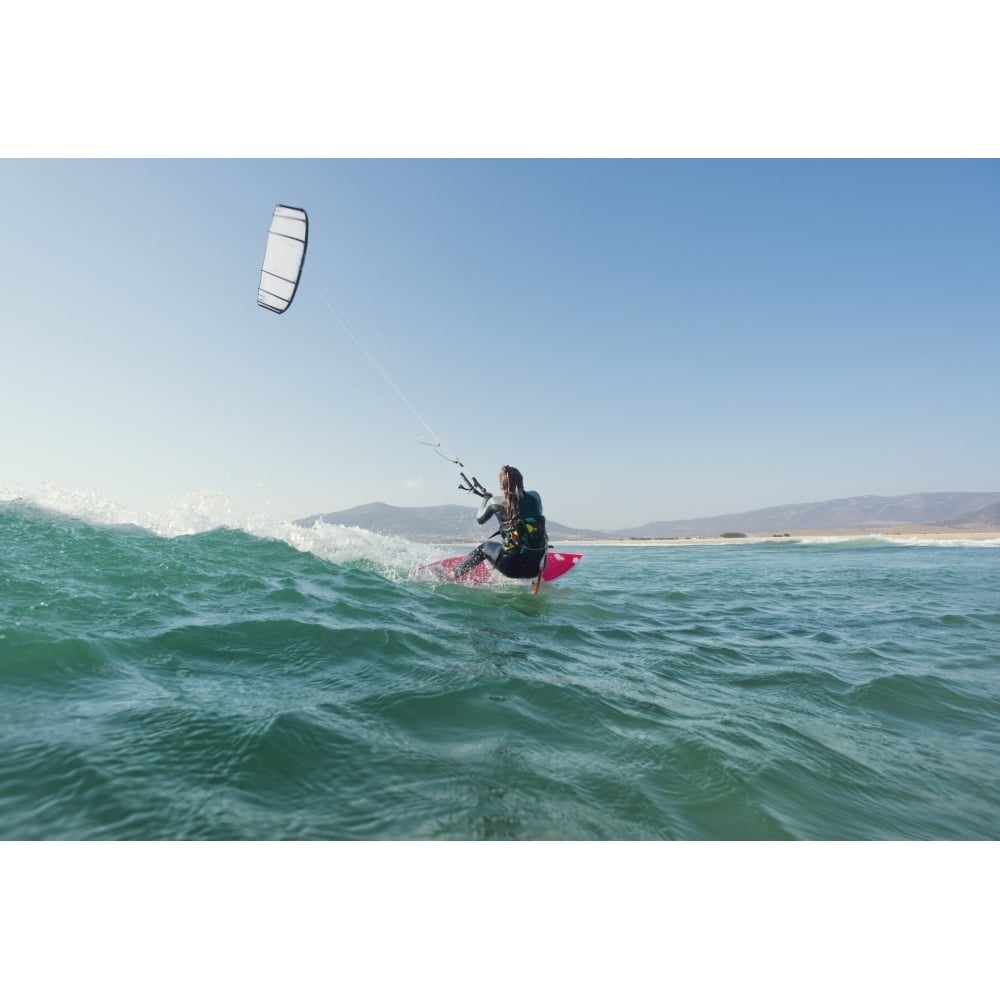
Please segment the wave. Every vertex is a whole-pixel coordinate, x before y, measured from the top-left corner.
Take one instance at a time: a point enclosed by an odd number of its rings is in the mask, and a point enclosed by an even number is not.
[[[790,538],[783,541],[802,546],[817,545],[857,548],[886,546],[964,548],[1000,548],[1000,535],[992,538],[980,538],[916,535],[888,535],[880,533],[848,537],[835,535]]]
[[[414,567],[462,550],[456,547],[414,542],[398,536],[380,534],[360,527],[319,523],[306,527],[262,511],[247,510],[227,497],[216,493],[195,493],[179,499],[161,512],[141,512],[106,499],[92,492],[75,492],[51,488],[30,492],[0,487],[0,506],[34,518],[75,520],[94,527],[114,529],[119,532],[137,532],[166,539],[200,536],[228,530],[242,532],[260,539],[283,542],[300,552],[312,554],[330,563],[363,566],[377,571],[389,579],[408,578]]]

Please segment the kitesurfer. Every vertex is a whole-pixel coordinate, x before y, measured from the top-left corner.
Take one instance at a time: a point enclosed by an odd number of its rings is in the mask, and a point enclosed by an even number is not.
[[[497,517],[501,527],[496,533],[500,538],[491,537],[470,553],[454,571],[454,578],[459,579],[481,562],[486,559],[503,575],[512,578],[525,579],[539,576],[548,546],[541,496],[535,491],[524,491],[522,473],[515,467],[504,465],[499,471],[499,483],[502,494],[501,500],[486,492],[476,516],[478,523],[484,524],[493,516]]]

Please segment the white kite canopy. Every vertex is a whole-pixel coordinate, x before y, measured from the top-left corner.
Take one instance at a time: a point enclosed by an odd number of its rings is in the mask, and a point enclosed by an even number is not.
[[[282,313],[291,305],[300,277],[308,240],[308,219],[306,210],[279,204],[275,208],[268,233],[258,292],[258,305],[277,313]]]

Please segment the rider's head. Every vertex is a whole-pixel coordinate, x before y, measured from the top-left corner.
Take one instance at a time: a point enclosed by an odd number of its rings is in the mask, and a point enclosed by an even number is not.
[[[521,473],[516,467],[505,465],[499,469],[499,484],[505,496],[509,496],[512,493],[518,493],[523,491],[523,478]]]

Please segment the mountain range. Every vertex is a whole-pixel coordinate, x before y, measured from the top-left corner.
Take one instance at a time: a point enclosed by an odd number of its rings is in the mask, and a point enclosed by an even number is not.
[[[807,531],[877,531],[913,527],[961,530],[1000,530],[1000,492],[934,492],[891,497],[867,496],[773,507],[748,512],[682,520],[656,521],[636,527],[605,531],[569,527],[549,519],[547,523],[550,540],[713,537],[726,533],[756,534]],[[295,523],[308,527],[316,523],[342,524],[423,542],[454,543],[480,541],[495,531],[495,521],[479,527],[475,520],[475,508],[458,505],[419,507],[398,507],[383,503],[370,503],[348,509],[301,518]]]
[[[915,526],[973,530],[1000,526],[1000,493],[955,493],[920,493],[892,497],[864,496],[827,501],[774,507],[742,513],[686,520],[652,522],[633,529],[624,529],[619,533],[629,537],[663,537],[710,536],[725,532],[755,533],[828,530],[875,531],[908,526]]]

